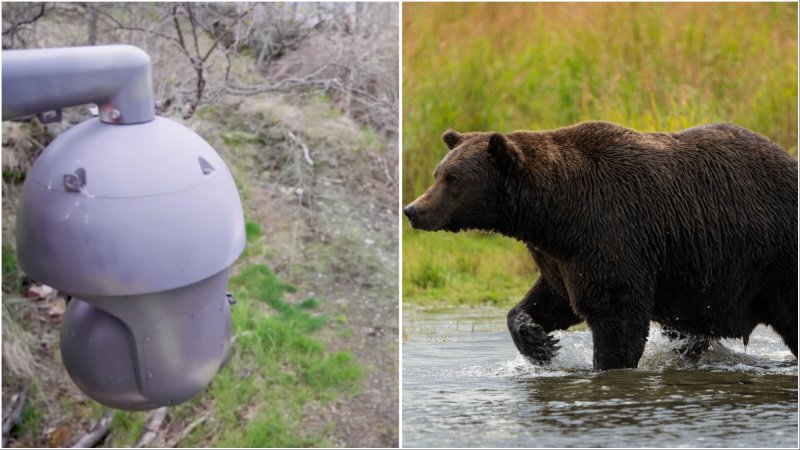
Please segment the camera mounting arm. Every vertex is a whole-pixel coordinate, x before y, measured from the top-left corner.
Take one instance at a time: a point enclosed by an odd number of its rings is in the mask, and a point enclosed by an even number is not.
[[[152,121],[155,116],[155,108],[151,70],[151,63],[149,55],[137,47],[126,45],[112,45],[28,50],[10,50],[2,52],[2,120],[36,114],[45,122],[61,120],[60,110],[65,107],[91,103],[98,104],[100,121],[111,124],[136,124]],[[50,120],[41,113],[56,111],[54,120]]]

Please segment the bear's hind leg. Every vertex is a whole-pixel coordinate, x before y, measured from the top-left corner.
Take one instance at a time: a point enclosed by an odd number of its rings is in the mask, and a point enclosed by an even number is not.
[[[557,340],[548,334],[552,331],[558,329],[565,329],[572,325],[579,323],[581,319],[574,314],[567,300],[556,295],[540,277],[518,305],[511,309],[507,317],[507,324],[513,340],[517,348],[523,355],[536,364],[547,364],[554,356],[559,348]]]
[[[765,322],[773,328],[775,332],[781,336],[784,342],[796,358],[798,355],[798,349],[797,345],[798,337],[798,318],[797,289],[792,289],[787,293],[778,293],[771,301],[767,310],[767,319]]]

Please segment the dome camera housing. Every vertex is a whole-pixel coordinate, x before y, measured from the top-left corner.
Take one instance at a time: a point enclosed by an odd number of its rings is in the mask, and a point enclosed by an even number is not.
[[[132,110],[137,114],[126,116],[124,105],[109,104],[101,99],[94,101],[112,113],[83,122],[58,136],[42,153],[26,177],[18,213],[17,246],[20,267],[33,279],[47,284],[70,296],[61,329],[61,355],[68,373],[83,392],[100,403],[119,409],[143,410],[187,401],[206,387],[225,361],[231,339],[231,319],[226,290],[230,268],[243,250],[245,242],[243,212],[236,185],[223,160],[201,137],[178,123],[157,116],[142,121],[140,105]],[[18,61],[4,54],[3,81],[4,119],[6,115],[7,85],[6,67]],[[78,57],[95,58],[98,52],[79,48]],[[137,68],[143,52],[134,48]],[[127,53],[132,47],[114,46]],[[124,117],[136,117],[128,124]]]

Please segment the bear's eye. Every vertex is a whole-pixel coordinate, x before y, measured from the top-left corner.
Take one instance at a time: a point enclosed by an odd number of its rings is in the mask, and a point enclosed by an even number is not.
[[[447,174],[445,177],[445,183],[448,184],[456,184],[458,181],[457,177],[455,175],[451,174]]]

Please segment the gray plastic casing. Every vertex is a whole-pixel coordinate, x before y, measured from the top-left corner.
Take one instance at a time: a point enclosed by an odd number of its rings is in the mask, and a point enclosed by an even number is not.
[[[74,296],[133,295],[162,291],[191,284],[221,272],[236,260],[245,245],[243,212],[234,180],[221,158],[204,140],[186,127],[167,119],[156,117],[153,121],[134,125],[113,125],[94,119],[83,122],[58,136],[39,157],[28,174],[23,189],[23,198],[18,213],[17,241],[20,265],[30,277],[47,283]],[[78,192],[68,192],[64,182],[64,176],[74,174],[81,169],[85,172],[85,183]]]
[[[138,411],[180,403],[203,391],[226,360],[231,338],[231,317],[226,291],[230,268],[245,247],[244,215],[234,180],[222,159],[199,135],[174,121],[154,116],[149,56],[131,46],[99,47],[3,52],[3,119],[90,102],[101,102],[101,117],[88,120],[62,133],[44,150],[27,175],[17,216],[17,250],[20,267],[32,279],[52,286],[70,297],[61,330],[61,355],[69,375],[88,396],[107,406]],[[102,112],[103,105],[118,113],[110,122]]]
[[[172,290],[123,298],[115,297],[72,298],[67,307],[61,329],[61,355],[67,371],[82,391],[100,403],[119,409],[142,410],[181,403],[201,392],[211,381],[225,360],[229,351],[231,332],[230,307],[225,297],[228,269],[218,274],[194,284]]]
[[[245,246],[243,211],[234,180],[220,157],[204,140],[182,125],[159,117],[138,125],[112,125],[93,118],[62,133],[39,157],[27,177],[18,214],[17,238],[20,267],[32,278],[47,283],[72,296],[61,329],[62,359],[71,377],[88,396],[110,407],[133,410],[148,409],[183,402],[203,390],[216,374],[227,354],[230,338],[230,313],[225,295],[229,269]],[[82,170],[85,184],[76,191],[67,190],[63,177]]]

